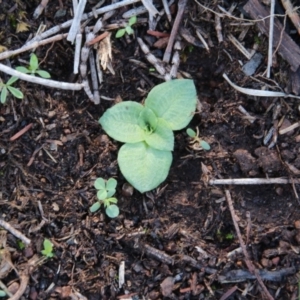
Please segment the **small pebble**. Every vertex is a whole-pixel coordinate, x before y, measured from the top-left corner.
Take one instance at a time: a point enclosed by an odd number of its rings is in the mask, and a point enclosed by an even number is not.
[[[300,220],[296,220],[294,224],[294,227],[299,230],[300,228]]]

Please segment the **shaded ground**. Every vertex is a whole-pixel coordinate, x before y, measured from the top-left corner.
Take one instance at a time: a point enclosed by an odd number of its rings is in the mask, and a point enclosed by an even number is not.
[[[10,97],[7,105],[0,105],[0,217],[32,240],[31,246],[21,250],[16,237],[9,233],[3,248],[10,251],[13,264],[17,269],[36,254],[40,256],[44,239],[49,238],[54,245],[55,256],[32,270],[24,299],[102,299],[220,299],[231,287],[235,290],[228,299],[264,299],[258,283],[249,274],[241,253],[235,254],[231,252],[240,247],[225,198],[224,186],[207,184],[210,178],[272,178],[279,177],[296,178],[300,169],[299,142],[299,128],[278,136],[276,145],[270,149],[263,142],[265,135],[276,122],[285,119],[288,126],[299,120],[299,100],[278,98],[254,98],[236,92],[222,77],[224,71],[237,85],[260,89],[266,81],[260,76],[266,68],[264,60],[253,79],[244,75],[238,61],[247,61],[227,39],[228,32],[238,36],[241,31],[240,26],[232,26],[229,19],[222,19],[224,43],[218,44],[212,15],[202,12],[195,2],[189,2],[184,17],[184,23],[194,37],[196,33],[188,20],[204,30],[212,44],[209,53],[202,48],[192,47],[186,42],[181,54],[180,70],[188,73],[194,80],[202,107],[191,122],[191,128],[199,127],[201,137],[211,144],[211,152],[195,151],[190,148],[185,130],[176,133],[174,158],[170,173],[165,183],[153,192],[142,195],[135,191],[132,196],[124,195],[122,188],[125,181],[119,171],[116,159],[119,145],[105,135],[97,121],[104,111],[114,103],[103,100],[99,106],[92,104],[83,92],[69,92],[46,88],[20,81],[20,87],[26,96],[22,101]],[[235,212],[252,261],[257,269],[267,271],[278,271],[276,281],[274,275],[265,274],[263,278],[269,292],[278,299],[297,299],[300,234],[297,227],[300,216],[298,193],[300,185],[227,185],[234,202]],[[113,65],[116,75],[106,72],[100,91],[101,95],[115,99],[142,101],[146,92],[162,80],[152,76],[149,70],[152,66],[147,62],[135,39],[131,38],[131,43],[113,38]],[[61,18],[53,18],[59,7],[57,2],[50,3],[39,21],[30,20],[37,3],[21,2],[13,11],[10,1],[2,1],[0,44],[9,48],[19,48],[25,43],[30,33],[34,33],[41,19],[50,27],[71,18],[69,14],[70,1],[64,6],[68,14]],[[40,67],[50,72],[53,79],[64,81],[72,80],[73,49],[69,43],[62,41],[53,44],[49,52],[49,45],[38,48],[35,53],[43,62]],[[94,180],[98,177],[118,179],[117,195],[121,212],[118,218],[111,220],[103,212],[92,214],[88,210],[95,200]],[[273,78],[282,89],[288,88],[289,66],[277,55],[277,63],[273,69]],[[252,26],[245,39],[245,46],[250,48],[256,39],[260,38],[259,49],[266,61],[267,39]],[[20,11],[26,11],[30,32],[15,34],[15,23],[20,16]],[[19,59],[29,60],[29,52],[2,62],[14,66],[20,65]],[[14,142],[8,140],[30,122],[33,127]],[[118,271],[122,261],[125,261],[125,284],[120,288]],[[18,277],[14,270],[0,279],[8,286]],[[147,25],[136,25],[135,36],[146,37]],[[241,104],[255,119],[252,124],[238,109]],[[159,23],[158,30],[170,32],[165,17]],[[132,58],[146,63],[146,68],[133,64]],[[119,19],[124,8],[112,18],[111,23]],[[234,277],[233,270],[246,271]],[[1,72],[2,81],[7,81],[8,77]],[[156,49],[155,54],[161,56],[164,52]],[[177,11],[173,6],[173,19]],[[293,35],[299,46],[299,39]],[[222,3],[227,10],[230,6]],[[216,3],[210,7],[216,9]]]

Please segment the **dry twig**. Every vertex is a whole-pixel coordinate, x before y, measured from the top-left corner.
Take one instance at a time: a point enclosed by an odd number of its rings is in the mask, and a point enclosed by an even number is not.
[[[178,10],[173,26],[171,33],[166,50],[165,51],[163,59],[164,62],[169,63],[174,42],[175,42],[175,38],[178,32],[178,30],[184,11],[185,7],[187,3],[187,0],[179,0],[178,5]]]
[[[295,183],[296,184],[300,184],[300,179],[296,179],[278,178],[240,178],[236,179],[210,179],[207,184],[214,185],[252,185],[271,184],[291,184]]]
[[[2,227],[11,233],[27,245],[29,245],[31,242],[32,241],[25,236],[19,231],[11,226],[11,225],[2,219],[0,219],[0,226]]]
[[[245,244],[242,238],[240,230],[236,220],[236,217],[231,197],[229,190],[225,190],[225,193],[232,219],[235,228],[239,241],[241,247],[245,258],[245,262],[249,270],[256,278],[262,289],[269,300],[274,300],[274,299],[267,289],[261,278],[261,277],[258,272],[255,268],[249,257]]]

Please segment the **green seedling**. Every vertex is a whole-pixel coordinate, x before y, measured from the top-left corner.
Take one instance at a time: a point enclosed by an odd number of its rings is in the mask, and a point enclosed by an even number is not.
[[[134,16],[130,18],[127,25],[125,26],[127,27],[118,30],[115,37],[118,38],[120,38],[124,36],[126,32],[129,35],[133,34],[134,32],[131,26],[135,24],[137,22],[137,18],[138,17]]]
[[[122,173],[129,183],[136,189],[142,193],[149,191],[155,188],[165,180],[168,174],[172,161],[172,153],[174,146],[174,135],[173,131],[186,127],[193,117],[196,109],[196,103],[197,99],[195,86],[192,80],[181,79],[166,82],[156,86],[149,93],[144,105],[131,101],[125,101],[117,104],[106,111],[100,119],[99,122],[106,133],[115,140],[125,143],[120,149],[118,155],[118,164]]]
[[[186,131],[188,135],[191,139],[190,145],[193,150],[210,150],[210,145],[205,141],[199,138],[199,130],[197,126],[196,129],[197,132],[196,132],[190,128],[189,127]]]
[[[18,246],[20,250],[21,250],[25,249],[25,245],[22,241],[18,240],[17,243]]]
[[[114,197],[111,197],[115,194],[116,190],[117,182],[114,178],[111,178],[106,181],[102,178],[97,178],[94,184],[95,189],[96,188],[97,192],[97,196],[98,200],[90,207],[90,211],[93,213],[99,210],[102,204],[104,205],[105,209],[105,211],[108,217],[113,218],[117,217],[119,214],[119,209],[117,205],[115,204],[119,201]]]
[[[2,104],[6,103],[7,97],[9,92],[15,97],[19,99],[22,99],[24,96],[22,92],[18,89],[11,86],[12,84],[16,82],[19,78],[15,76],[13,76],[6,82],[8,83],[3,83],[0,79],[0,89],[1,93],[0,96],[0,100]]]
[[[44,239],[43,245],[44,249],[40,252],[47,258],[52,258],[54,255],[53,250],[53,246],[52,242],[48,239]]]
[[[49,73],[46,71],[38,69],[39,65],[37,56],[33,53],[31,55],[29,64],[28,68],[21,66],[16,67],[16,70],[23,73],[28,74],[35,76],[35,74],[38,74],[40,77],[45,78],[47,79],[51,77]]]

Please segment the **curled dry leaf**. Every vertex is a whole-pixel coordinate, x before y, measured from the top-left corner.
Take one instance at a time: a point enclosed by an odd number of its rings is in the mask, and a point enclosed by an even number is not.
[[[111,63],[112,59],[112,50],[110,38],[111,37],[111,33],[110,33],[101,41],[100,42],[98,48],[98,53],[102,68],[104,69],[102,70],[106,70],[107,66]]]

